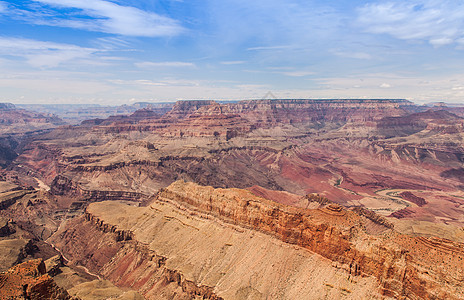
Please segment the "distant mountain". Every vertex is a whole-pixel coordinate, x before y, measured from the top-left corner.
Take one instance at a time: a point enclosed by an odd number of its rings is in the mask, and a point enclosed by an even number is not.
[[[78,124],[83,121],[93,119],[103,119],[117,115],[126,115],[134,112],[139,109],[146,108],[154,109],[163,112],[170,110],[174,103],[160,103],[138,102],[131,105],[111,106],[103,106],[96,104],[22,104],[17,106],[25,109],[41,113],[57,115],[67,123],[70,124]]]
[[[0,103],[0,165],[5,165],[17,156],[16,148],[20,146],[21,141],[32,135],[36,134],[43,130],[48,130],[66,124],[59,117],[49,114],[45,114],[29,111],[24,109],[18,108],[13,104],[9,103]]]
[[[31,111],[24,109],[18,108],[14,105],[10,103],[0,103],[0,132],[13,132],[17,131],[39,129],[56,127],[58,125],[62,125],[65,123],[60,118],[55,115],[51,114],[47,114],[39,113]]]

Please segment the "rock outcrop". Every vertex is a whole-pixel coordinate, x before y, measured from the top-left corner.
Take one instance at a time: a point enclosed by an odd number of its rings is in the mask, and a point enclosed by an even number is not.
[[[47,274],[44,262],[40,259],[35,259],[15,266],[7,271],[0,274],[0,298],[5,299],[22,299],[41,300],[48,299],[52,300],[59,299],[77,299],[70,296],[67,291],[57,286],[53,279]]]
[[[421,207],[427,204],[426,200],[424,198],[420,197],[417,196],[410,192],[406,191],[399,194],[399,196],[400,196],[404,199],[413,203],[420,207]]]

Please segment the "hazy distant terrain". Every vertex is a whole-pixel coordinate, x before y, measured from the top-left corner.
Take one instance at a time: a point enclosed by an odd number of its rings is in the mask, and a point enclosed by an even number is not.
[[[87,104],[49,104],[51,105],[43,104],[30,104],[16,105],[19,107],[31,111],[35,111],[41,113],[56,115],[69,124],[78,124],[84,120],[101,118],[104,119],[114,115],[124,115],[132,113],[139,109],[150,107],[150,109],[159,110],[162,112],[166,112],[172,107],[173,103],[145,103],[141,102],[130,105],[112,106],[106,106]]]

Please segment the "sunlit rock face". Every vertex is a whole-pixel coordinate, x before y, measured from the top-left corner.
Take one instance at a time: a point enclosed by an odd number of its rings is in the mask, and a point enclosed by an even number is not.
[[[336,204],[327,203],[320,198],[309,197],[302,199],[311,209],[295,208],[256,196],[251,191],[236,189],[216,189],[182,181],[178,181],[161,190],[146,208],[111,202],[94,203],[88,207],[85,216],[72,221],[51,239],[59,247],[64,249],[73,262],[83,264],[121,286],[138,287],[148,298],[160,293],[168,295],[179,293],[185,296],[199,295],[207,299],[248,299],[252,293],[257,298],[328,297],[365,298],[398,297],[419,298],[459,298],[464,296],[460,283],[464,277],[462,269],[464,250],[462,244],[440,239],[417,238],[398,233],[389,222],[382,218],[359,210],[347,210]]]
[[[462,298],[462,243],[464,239],[464,180],[463,118],[446,109],[420,107],[404,100],[297,100],[254,100],[225,103],[210,101],[182,101],[160,109],[146,106],[134,113],[85,121],[79,125],[63,126],[5,137],[5,146],[12,151],[0,172],[0,213],[8,226],[3,226],[9,247],[14,255],[7,256],[8,267],[35,257],[49,258],[62,252],[69,261],[64,263],[63,277],[53,277],[74,295],[90,295],[94,286],[121,294],[123,289],[131,289],[131,295],[157,299],[202,297],[208,299],[299,299],[303,295],[313,298]]]

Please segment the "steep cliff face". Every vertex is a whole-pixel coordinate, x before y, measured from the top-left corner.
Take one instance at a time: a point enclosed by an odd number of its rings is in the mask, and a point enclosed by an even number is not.
[[[407,114],[403,107],[411,103],[405,100],[333,100],[252,100],[233,103],[220,104],[214,101],[180,101],[175,104],[171,111],[162,116],[158,117],[148,114],[146,110],[139,111],[128,117],[114,117],[102,122],[97,130],[104,132],[120,133],[130,131],[157,131],[164,135],[185,136],[225,136],[229,138],[243,135],[256,128],[268,128],[287,125],[300,126],[321,126],[321,123],[334,123],[340,125],[347,123],[357,124],[357,126],[373,125],[368,124],[387,116],[403,116]]]
[[[464,261],[464,245],[436,239],[431,241],[425,238],[413,238],[392,232],[380,237],[369,237],[362,230],[362,223],[358,216],[346,211],[339,206],[330,204],[320,211],[300,211],[265,201],[237,190],[216,190],[206,187],[200,187],[190,183],[177,182],[160,192],[157,199],[186,204],[199,210],[223,218],[236,224],[246,226],[272,234],[284,242],[295,244],[315,252],[334,261],[347,264],[355,268],[355,275],[366,274],[377,276],[383,287],[383,293],[388,296],[397,297],[407,296],[425,298],[441,297],[445,295],[451,297],[459,295],[463,296],[460,286],[464,280]],[[430,254],[431,249],[438,257],[432,258]],[[447,284],[445,288],[440,287]]]
[[[43,242],[43,239],[48,238],[55,229],[56,231],[57,223],[53,211],[55,207],[47,197],[45,192],[41,192],[31,189],[25,190],[20,187],[10,183],[0,181],[0,271],[4,271],[13,266],[20,263],[31,259],[40,257],[46,259],[58,253],[50,246]]]
[[[405,100],[369,100],[347,99],[340,100],[336,99],[324,100],[297,99],[295,100],[255,100],[241,101],[237,103],[227,104],[221,105],[219,109],[224,114],[236,114],[240,115],[251,122],[259,125],[257,126],[269,126],[279,124],[295,124],[313,122],[337,122],[341,123],[350,122],[362,122],[373,121],[385,116],[399,116],[407,114],[402,108],[403,105],[407,105],[409,102]],[[197,114],[206,114],[218,109],[217,107],[205,106],[198,110]]]
[[[52,239],[56,246],[62,249],[74,265],[83,265],[119,286],[136,289],[150,299],[191,299],[198,297],[217,300],[222,298],[215,295],[212,288],[204,285],[197,285],[193,281],[186,279],[184,275],[175,269],[171,269],[166,266],[166,257],[159,255],[144,244],[133,239],[134,235],[131,231],[118,229],[117,225],[110,224],[87,212],[84,216],[69,221],[66,231],[59,232]]]
[[[69,223],[64,230],[52,239],[61,248],[72,261],[86,265],[89,269],[112,281],[117,285],[136,289],[150,299],[190,299],[196,297],[204,299],[297,299],[302,297],[317,298],[324,297],[350,299],[368,298],[373,299],[381,298],[378,285],[373,277],[367,276],[363,277],[355,276],[355,269],[350,269],[349,265],[335,264],[319,256],[301,248],[282,242],[266,234],[208,217],[199,217],[197,212],[159,201],[146,208],[132,207],[106,202],[91,204],[87,212],[87,220],[76,220]],[[131,239],[123,241],[119,238],[122,231],[130,231]],[[116,218],[120,221],[117,226],[107,224],[115,224]]]
[[[85,221],[78,219],[71,222],[52,239],[73,262],[82,264],[120,286],[131,286],[151,298],[157,293],[198,295],[234,299],[268,298],[279,299],[300,298],[304,295],[310,297],[374,298],[384,296],[397,298],[424,299],[444,298],[457,299],[464,297],[462,286],[464,279],[463,264],[464,246],[447,240],[416,238],[396,233],[388,222],[371,214],[348,211],[335,204],[315,201],[316,209],[296,209],[255,196],[249,191],[234,189],[216,189],[178,181],[160,192],[148,208],[140,208],[108,202],[91,204],[87,210]],[[369,221],[384,227],[383,233],[374,235],[368,233]]]
[[[74,201],[75,200],[87,201],[92,202],[110,200],[124,200],[138,202],[143,202],[147,200],[147,195],[141,193],[125,191],[115,190],[89,190],[82,188],[79,184],[68,178],[64,176],[57,176],[51,184],[50,188],[50,192],[54,195],[64,195],[71,196],[75,197]]]
[[[179,120],[177,119],[182,119],[193,113],[200,108],[204,106],[215,106],[219,104],[215,101],[211,100],[198,100],[196,101],[177,101],[173,107],[172,110],[167,113],[166,114],[165,119],[169,120],[170,119]]]
[[[407,136],[421,131],[426,129],[436,133],[446,134],[462,132],[464,121],[464,119],[454,114],[444,110],[430,110],[405,116],[391,116],[383,118],[377,122],[377,126],[380,135],[384,135],[389,137],[402,136]]]

